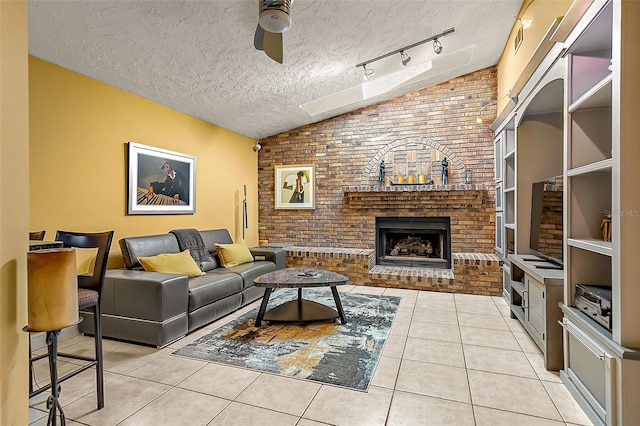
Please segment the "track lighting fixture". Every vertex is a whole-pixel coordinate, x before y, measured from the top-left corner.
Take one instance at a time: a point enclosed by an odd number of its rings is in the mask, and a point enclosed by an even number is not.
[[[443,47],[440,41],[436,38],[433,41],[433,46],[434,52],[438,55],[442,53],[443,49]]]
[[[257,143],[253,145],[252,148],[255,152],[259,152],[262,148],[261,144],[257,142],[255,142]]]
[[[401,58],[401,63],[403,67],[405,67],[411,59],[411,57],[403,51],[400,52]]]
[[[363,79],[365,80],[369,80],[375,73],[376,72],[372,69],[369,69],[365,66],[368,64],[364,64],[362,65],[363,69]]]
[[[366,66],[372,63],[396,54],[400,53],[401,57],[401,63],[403,67],[407,65],[411,58],[405,51],[431,41],[433,41],[434,52],[439,55],[443,51],[443,47],[439,39],[452,34],[456,31],[453,27],[446,30],[441,33],[420,41],[385,54],[358,64],[355,67],[362,67],[364,71],[364,78],[367,79],[373,75],[373,69],[367,69]]]

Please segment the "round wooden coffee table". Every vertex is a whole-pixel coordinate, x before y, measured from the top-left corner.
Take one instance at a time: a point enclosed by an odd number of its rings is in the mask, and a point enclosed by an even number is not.
[[[263,275],[254,280],[254,286],[265,288],[265,293],[254,326],[260,326],[263,320],[273,322],[301,322],[325,320],[339,318],[343,325],[347,322],[336,286],[348,284],[348,278],[335,272],[318,269],[296,267],[277,270]],[[311,287],[330,287],[332,292],[337,311],[318,302],[302,299],[302,289]],[[298,298],[284,303],[265,312],[272,291],[278,288],[298,288]]]

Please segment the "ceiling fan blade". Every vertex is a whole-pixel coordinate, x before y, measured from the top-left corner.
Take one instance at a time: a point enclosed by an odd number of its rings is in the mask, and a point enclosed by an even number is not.
[[[273,33],[264,31],[263,45],[265,53],[272,59],[277,62],[281,64],[283,63],[283,37],[282,33]]]
[[[264,50],[263,46],[263,42],[265,33],[264,29],[258,24],[255,32],[254,39],[254,47],[258,50]]]

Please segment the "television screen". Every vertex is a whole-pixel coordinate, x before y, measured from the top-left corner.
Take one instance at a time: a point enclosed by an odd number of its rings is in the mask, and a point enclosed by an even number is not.
[[[530,251],[534,254],[559,265],[563,264],[563,178],[560,176],[533,183],[532,190],[531,218],[530,241]]]

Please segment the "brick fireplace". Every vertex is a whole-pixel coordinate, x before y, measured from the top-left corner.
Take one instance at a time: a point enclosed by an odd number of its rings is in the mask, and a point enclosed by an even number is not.
[[[259,240],[292,244],[287,260],[290,266],[304,263],[305,252],[317,264],[334,269],[350,264],[352,283],[411,288],[430,288],[445,291],[461,291],[482,294],[500,294],[502,274],[494,254],[495,236],[493,133],[488,124],[476,124],[476,112],[496,98],[497,68],[492,67],[353,112],[285,132],[259,141],[263,148],[258,155],[259,181]],[[451,268],[436,268],[429,278],[389,275],[389,265],[376,265],[376,217],[420,218],[424,217],[449,218]],[[307,210],[283,210],[274,208],[274,166],[312,164],[316,168],[315,208]],[[397,185],[394,176],[398,170],[416,174],[415,185]],[[434,185],[418,185],[417,174],[429,167]],[[447,185],[441,185],[440,165],[445,156],[448,162],[449,180]],[[384,159],[387,173],[393,177],[388,185],[379,182],[379,165]],[[446,276],[447,271],[459,268],[455,278]],[[473,272],[474,264],[482,269],[481,273]],[[471,176],[471,182],[465,181],[465,173]]]

